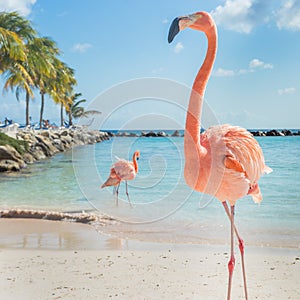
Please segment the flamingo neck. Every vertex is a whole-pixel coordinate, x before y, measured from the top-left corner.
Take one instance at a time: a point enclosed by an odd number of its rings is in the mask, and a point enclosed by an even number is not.
[[[133,165],[135,169],[136,174],[138,171],[138,166],[136,157],[136,153],[134,153],[133,157],[132,161],[133,159]]]
[[[202,147],[200,141],[201,117],[203,102],[206,86],[210,76],[212,70],[216,55],[217,49],[217,31],[216,26],[212,26],[208,32],[205,32],[208,40],[208,46],[206,55],[203,63],[194,81],[188,107],[185,130],[185,137],[184,141],[185,149],[185,153],[187,154],[191,148],[197,148],[197,152],[204,154],[206,153],[206,150]]]

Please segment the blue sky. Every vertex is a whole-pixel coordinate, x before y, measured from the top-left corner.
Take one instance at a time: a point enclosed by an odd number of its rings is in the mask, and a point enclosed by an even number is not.
[[[217,24],[219,37],[218,53],[213,72],[208,85],[205,99],[218,121],[248,128],[300,128],[300,0],[225,0],[217,1],[185,0],[153,0],[149,1],[131,0],[48,1],[44,0],[0,0],[0,10],[10,11],[16,10],[31,20],[34,26],[42,36],[49,36],[55,40],[63,53],[61,59],[74,69],[78,84],[76,91],[81,92],[91,106],[98,99],[96,108],[105,112],[105,101],[103,93],[126,81],[151,77],[167,79],[191,88],[195,76],[203,60],[206,49],[206,39],[202,33],[189,30],[180,33],[170,45],[167,41],[168,29],[173,19],[178,16],[203,10],[212,13]],[[107,127],[121,128],[131,118],[135,119],[131,126],[142,128],[163,128],[174,126],[163,120],[167,118],[174,119],[173,114],[181,115],[176,121],[180,127],[184,126],[184,114],[157,101],[144,101],[133,108],[131,104],[122,110],[119,106],[105,123]],[[13,93],[7,92],[0,95],[0,121],[7,116],[20,123],[24,123],[25,115],[23,100],[18,103]],[[59,108],[47,101],[44,118],[59,122]],[[31,103],[30,111],[33,121],[38,121],[40,99],[38,95]],[[181,108],[186,108],[188,97],[181,102]],[[161,115],[151,121],[153,116],[158,114],[161,108]],[[122,96],[117,104],[122,104]]]

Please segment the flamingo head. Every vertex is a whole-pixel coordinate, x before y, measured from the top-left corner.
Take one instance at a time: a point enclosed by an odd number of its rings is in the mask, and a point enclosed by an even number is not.
[[[136,158],[136,160],[139,160],[140,156],[140,151],[138,150],[134,152],[133,158]]]
[[[199,12],[192,14],[175,18],[172,23],[169,30],[168,41],[170,43],[172,42],[174,38],[178,33],[186,28],[192,28],[192,29],[201,31],[205,32],[209,30],[210,28],[215,26],[215,24],[212,18],[209,13],[205,12]]]

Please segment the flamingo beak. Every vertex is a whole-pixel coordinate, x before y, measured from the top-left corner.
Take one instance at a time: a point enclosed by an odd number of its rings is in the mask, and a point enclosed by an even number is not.
[[[200,12],[198,13],[196,13],[185,16],[178,17],[174,19],[171,25],[169,30],[168,41],[170,43],[172,42],[174,38],[178,33],[180,31],[188,27],[193,28],[192,26],[198,19],[202,18],[202,13]]]
[[[177,35],[180,30],[179,24],[180,18],[178,17],[174,19],[170,27],[168,37],[168,42],[171,43],[176,35]]]
[[[190,15],[188,16],[184,16],[175,18],[172,23],[169,30],[168,41],[170,43],[172,42],[174,38],[178,33],[180,31],[184,29],[189,26],[190,23],[193,22],[193,18],[191,17],[194,15]]]

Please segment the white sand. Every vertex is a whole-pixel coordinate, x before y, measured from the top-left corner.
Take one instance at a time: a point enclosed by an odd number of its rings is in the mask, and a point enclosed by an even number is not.
[[[197,246],[144,243],[121,240],[117,238],[101,236],[88,225],[72,224],[61,222],[30,220],[0,220],[0,299],[130,299],[226,299],[228,250],[227,246]],[[248,248],[246,252],[246,264],[247,270],[249,299],[300,299],[300,250],[264,248]],[[236,256],[236,266],[233,281],[232,299],[244,299],[239,255],[237,251]]]

